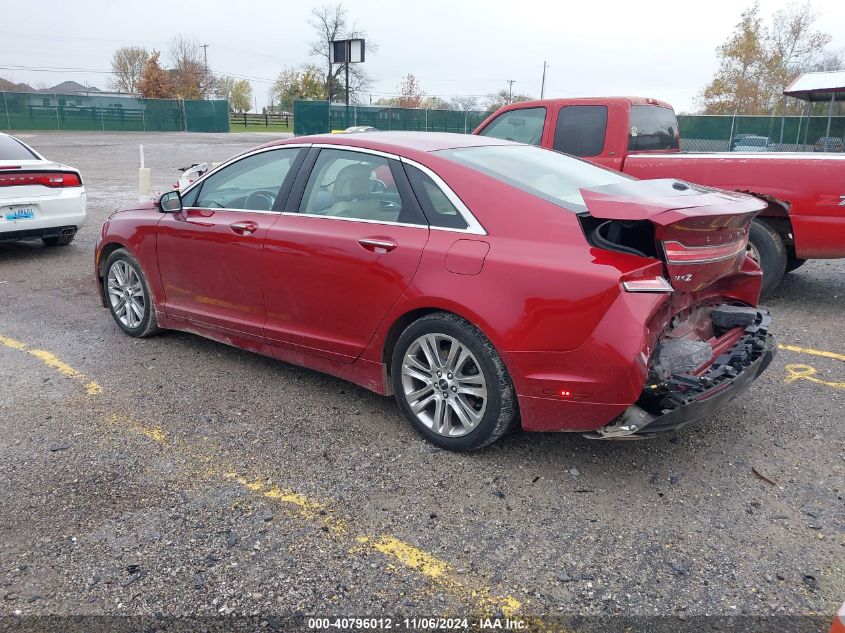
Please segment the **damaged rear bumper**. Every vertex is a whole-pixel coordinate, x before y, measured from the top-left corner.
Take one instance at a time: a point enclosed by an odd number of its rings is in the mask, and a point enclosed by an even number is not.
[[[655,397],[646,391],[638,402],[630,406],[613,422],[585,436],[594,439],[635,439],[653,437],[677,430],[691,422],[712,416],[716,411],[746,391],[758,376],[768,367],[776,352],[776,338],[768,332],[771,319],[767,312],[758,311],[755,321],[746,327],[743,334],[730,349],[716,358],[707,370],[700,375],[682,374],[673,375],[668,382],[669,388],[655,407]]]

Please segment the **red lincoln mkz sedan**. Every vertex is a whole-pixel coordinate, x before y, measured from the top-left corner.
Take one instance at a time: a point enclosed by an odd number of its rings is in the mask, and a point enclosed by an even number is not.
[[[708,416],[744,391],[769,364],[775,348],[767,314],[755,309],[761,284],[761,271],[746,255],[749,224],[763,204],[754,198],[672,180],[640,181],[552,151],[491,138],[455,134],[376,132],[364,135],[300,137],[262,146],[231,159],[182,191],[113,214],[103,226],[94,264],[101,296],[117,324],[130,336],[147,336],[164,328],[183,330],[337,376],[384,395],[395,394],[405,416],[429,441],[451,450],[477,449],[494,441],[519,422],[528,431],[580,431],[596,438],[650,437]]]

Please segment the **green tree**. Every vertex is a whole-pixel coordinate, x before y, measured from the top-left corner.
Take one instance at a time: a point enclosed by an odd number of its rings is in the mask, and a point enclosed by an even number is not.
[[[221,76],[217,78],[215,83],[216,95],[221,98],[227,99],[231,111],[242,113],[249,111],[252,105],[252,88],[249,82],[244,79],[238,79],[228,76]]]
[[[283,111],[292,111],[294,100],[317,100],[325,98],[325,87],[321,69],[313,65],[306,65],[299,68],[287,68],[280,72],[272,88],[273,97]]]
[[[144,68],[149,57],[149,53],[146,48],[134,46],[126,46],[118,49],[114,52],[111,63],[113,76],[109,81],[109,86],[114,90],[121,92],[136,93]]]

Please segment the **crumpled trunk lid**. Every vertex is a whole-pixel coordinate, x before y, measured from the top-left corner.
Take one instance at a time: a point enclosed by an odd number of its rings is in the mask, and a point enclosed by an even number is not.
[[[765,202],[749,195],[719,190],[670,179],[625,182],[580,191],[590,216],[605,221],[597,230],[604,230],[604,242],[616,242],[622,246],[637,232],[642,241],[642,225],[650,224],[654,242],[651,252],[664,262],[668,280],[677,292],[699,291],[724,277],[737,273],[744,263],[751,220],[766,206]]]

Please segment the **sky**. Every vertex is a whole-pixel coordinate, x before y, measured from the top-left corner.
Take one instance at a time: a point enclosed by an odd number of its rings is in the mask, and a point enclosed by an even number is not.
[[[350,19],[378,49],[368,51],[365,66],[372,79],[372,100],[396,94],[403,75],[414,73],[426,94],[450,98],[455,95],[487,95],[513,84],[513,91],[539,97],[544,60],[548,63],[545,97],[636,95],[668,100],[680,112],[696,111],[696,97],[718,68],[715,49],[728,36],[751,1],[711,0],[705,4],[676,0],[600,1],[533,0],[511,1],[421,0],[408,1],[344,0]],[[0,77],[45,88],[69,79],[106,89],[112,51],[125,45],[162,49],[165,61],[169,41],[177,34],[207,45],[208,62],[212,72],[250,77],[258,109],[269,103],[269,87],[281,69],[317,60],[308,56],[313,33],[308,24],[311,9],[326,1],[245,0],[241,3],[216,0],[145,0],[141,3],[87,0],[41,0],[37,13],[28,2],[4,3],[0,32]],[[845,3],[840,0],[813,0],[819,19],[816,26],[833,36],[832,49],[845,49]],[[759,0],[764,18],[788,4],[788,0]]]

